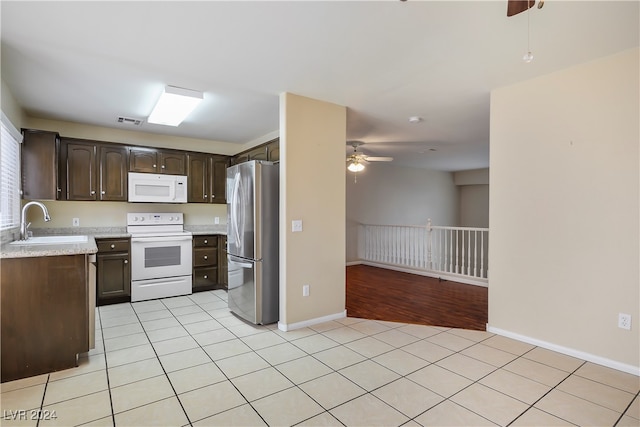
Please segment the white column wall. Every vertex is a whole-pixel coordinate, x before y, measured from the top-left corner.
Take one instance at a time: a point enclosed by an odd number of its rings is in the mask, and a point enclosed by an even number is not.
[[[280,259],[280,329],[288,330],[327,319],[345,316],[345,198],[344,151],[346,136],[346,107],[288,93],[280,95]],[[302,220],[303,232],[292,232],[292,220]],[[303,285],[310,285],[310,294],[306,297],[302,294]]]

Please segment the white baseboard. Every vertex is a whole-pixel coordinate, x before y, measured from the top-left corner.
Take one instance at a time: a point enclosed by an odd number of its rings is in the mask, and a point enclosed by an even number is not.
[[[346,318],[346,309],[344,311],[337,313],[329,315],[316,318],[294,323],[288,324],[282,322],[278,322],[278,329],[285,332],[293,330],[311,326],[322,323],[343,318]]]
[[[574,349],[533,338],[487,325],[487,331],[492,333],[510,338],[550,350],[574,357],[600,365],[628,373],[638,376],[640,376],[640,366],[634,366]]]

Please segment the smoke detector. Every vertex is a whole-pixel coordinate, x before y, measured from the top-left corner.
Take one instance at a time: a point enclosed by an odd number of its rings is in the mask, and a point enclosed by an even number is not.
[[[409,122],[414,124],[422,122],[424,119],[422,117],[416,116],[410,116],[408,120]]]

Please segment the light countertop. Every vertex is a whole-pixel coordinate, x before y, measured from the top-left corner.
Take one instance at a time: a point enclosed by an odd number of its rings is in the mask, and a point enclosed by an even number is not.
[[[41,257],[50,256],[76,255],[83,254],[95,254],[98,250],[95,240],[92,236],[88,236],[87,242],[79,243],[49,244],[25,245],[19,245],[3,244],[0,253],[0,258],[4,259],[15,258]]]
[[[97,247],[95,239],[108,238],[130,238],[130,234],[126,231],[126,227],[70,227],[66,228],[41,228],[32,230],[34,236],[67,235],[86,235],[90,237],[86,243],[60,244],[42,245],[44,244],[32,245],[11,245],[8,243],[3,243],[0,249],[0,258],[6,259],[13,258],[89,254],[97,253]],[[191,232],[194,236],[201,235],[226,235],[227,229],[226,224],[220,224],[218,225],[185,225],[184,230]]]

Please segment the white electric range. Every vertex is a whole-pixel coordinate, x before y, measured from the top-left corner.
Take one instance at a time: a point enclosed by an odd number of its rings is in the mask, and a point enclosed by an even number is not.
[[[131,302],[189,294],[192,294],[192,233],[184,230],[184,218],[182,213],[127,213],[127,231],[131,236]]]

